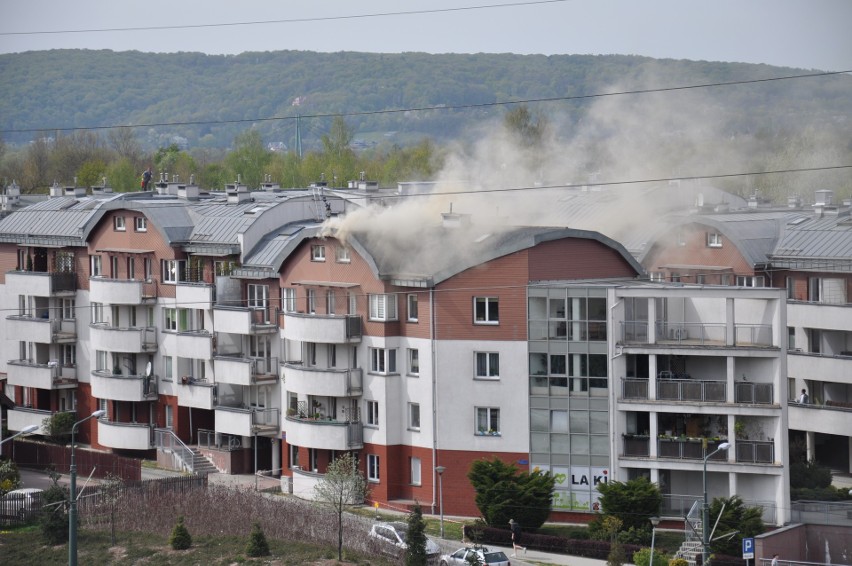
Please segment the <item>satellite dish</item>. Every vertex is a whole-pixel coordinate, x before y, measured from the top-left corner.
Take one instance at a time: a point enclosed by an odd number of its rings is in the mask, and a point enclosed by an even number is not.
[[[152,365],[150,361],[147,362],[145,374],[148,378],[149,377],[152,375]]]

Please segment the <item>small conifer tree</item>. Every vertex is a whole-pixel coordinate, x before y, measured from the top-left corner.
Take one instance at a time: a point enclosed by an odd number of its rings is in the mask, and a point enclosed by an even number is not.
[[[192,543],[192,538],[184,523],[184,517],[180,515],[177,523],[173,529],[170,536],[169,541],[170,546],[175,550],[185,550],[191,547]]]
[[[250,557],[255,557],[268,556],[270,552],[269,546],[264,533],[259,523],[254,521],[246,548],[246,554]]]

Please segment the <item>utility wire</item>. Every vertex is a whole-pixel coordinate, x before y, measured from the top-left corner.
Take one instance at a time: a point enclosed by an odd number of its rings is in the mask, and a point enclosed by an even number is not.
[[[245,119],[184,121],[115,125],[99,125],[82,127],[44,127],[0,130],[0,134],[25,133],[52,131],[105,130],[111,129],[126,128],[230,124],[303,119],[341,117],[359,117],[412,112],[458,110],[504,106],[518,104],[539,103],[594,99],[615,96],[636,95],[717,87],[723,87],[797,79],[821,77],[852,73],[852,69],[841,71],[824,72],[755,79],[750,79],[648,89],[641,89],[558,97],[549,97],[457,105],[439,105],[354,112],[305,114],[298,116],[284,116],[258,117]]]
[[[0,36],[46,35],[91,33],[176,30],[262,25],[308,23],[395,16],[404,16],[471,11],[476,10],[565,3],[571,0],[532,0],[528,2],[516,2],[501,4],[489,4],[461,7],[443,8],[403,11],[316,17],[217,23],[209,24],[170,25],[110,28],[98,28],[63,30],[45,30],[0,32]]]

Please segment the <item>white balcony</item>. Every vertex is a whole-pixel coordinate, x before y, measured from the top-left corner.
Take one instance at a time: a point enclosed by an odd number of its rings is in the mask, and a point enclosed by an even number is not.
[[[362,368],[345,369],[331,368],[320,368],[291,363],[284,363],[284,378],[286,379],[288,391],[301,394],[325,397],[349,397],[359,395],[363,392]]]
[[[815,404],[801,405],[791,402],[788,406],[788,428],[792,430],[807,431],[832,435],[836,435],[844,431],[852,431],[852,410]]]
[[[10,296],[25,295],[44,297],[66,295],[73,296],[76,291],[76,273],[53,273],[22,271],[7,272],[5,285],[6,291]]]
[[[154,427],[146,423],[113,422],[100,418],[98,422],[98,443],[106,447],[114,449],[147,450],[154,448]]]
[[[157,293],[156,288],[156,282],[150,281],[113,279],[93,276],[90,280],[90,301],[115,305],[139,305],[156,300]]]
[[[306,419],[295,417],[287,417],[284,422],[284,429],[288,444],[311,448],[343,451],[363,448],[363,424],[359,422],[348,423],[350,422],[316,419]]]
[[[264,409],[226,406],[220,405],[215,407],[215,432],[243,436],[251,436],[256,435],[277,437],[280,429],[278,414],[278,409]]]
[[[206,381],[202,382],[188,380],[186,384],[180,383],[177,387],[178,406],[181,406],[208,410],[212,410],[215,405],[216,391],[215,384]]]
[[[788,366],[788,375],[799,376],[808,376],[819,381],[852,384],[852,356],[832,356],[789,351],[787,360]]]
[[[361,317],[357,315],[328,315],[308,314],[288,312],[281,317],[283,326],[280,332],[282,339],[294,340],[303,342],[330,343],[340,344],[347,343],[357,343],[361,341],[362,333]]]
[[[50,319],[16,315],[7,316],[7,335],[19,341],[32,342],[45,344],[56,343],[72,343],[76,341],[76,320]]]
[[[107,399],[115,401],[123,401],[138,402],[157,399],[158,395],[156,376],[126,375],[114,374],[108,370],[94,370],[91,374],[91,393],[94,398]]]
[[[54,413],[48,410],[41,410],[29,408],[17,407],[14,409],[9,409],[7,413],[7,426],[10,431],[19,431],[23,430],[29,426],[35,425],[41,429],[44,419],[52,416]],[[41,434],[40,429],[35,434]]]
[[[7,364],[7,384],[40,389],[72,389],[77,387],[76,368],[72,366],[66,367],[52,363],[37,363],[26,360],[9,360]]]
[[[177,350],[182,357],[208,360],[212,358],[213,354],[212,341],[212,335],[206,331],[192,331],[188,332],[177,332]]]
[[[222,355],[214,357],[214,369],[217,382],[246,386],[266,382],[275,382],[278,378],[278,358],[254,358],[244,357],[240,354]]]
[[[216,305],[214,309],[214,331],[235,334],[247,335],[274,332],[277,328],[276,321],[271,316],[269,309],[255,309],[251,308]]]
[[[140,353],[151,352],[157,349],[156,335],[157,327],[113,327],[102,323],[90,324],[90,341],[93,349],[113,352]]]
[[[202,283],[193,283],[179,282],[176,286],[176,307],[181,308],[206,309],[211,308],[213,300],[214,290],[213,285]]]
[[[793,327],[815,328],[827,330],[849,330],[852,317],[852,306],[848,305],[811,302],[788,302],[787,311],[787,325]]]

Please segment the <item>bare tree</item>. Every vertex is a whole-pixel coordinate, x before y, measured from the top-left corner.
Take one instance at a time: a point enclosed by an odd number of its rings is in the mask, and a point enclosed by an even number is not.
[[[110,129],[107,134],[107,140],[110,148],[121,158],[125,158],[135,165],[139,165],[142,158],[142,151],[141,146],[132,128],[126,127]]]
[[[329,464],[324,477],[314,488],[316,500],[332,507],[337,514],[338,522],[338,561],[342,560],[343,522],[343,512],[346,506],[361,503],[368,494],[368,487],[365,477],[358,468],[357,460],[353,454],[347,452]]]

